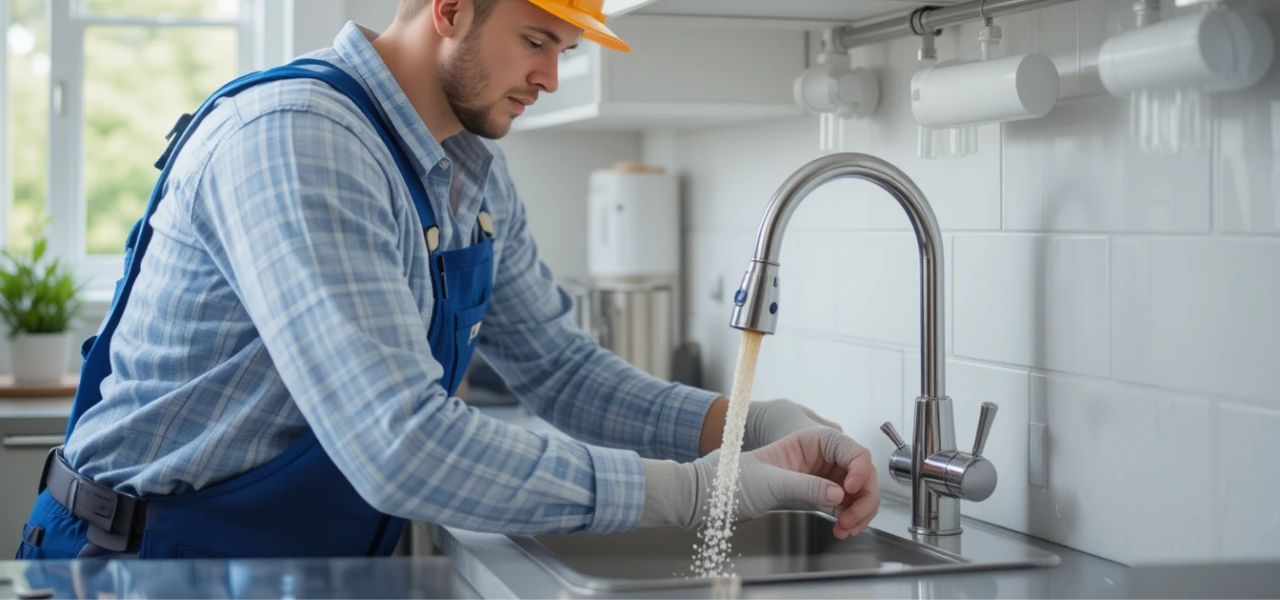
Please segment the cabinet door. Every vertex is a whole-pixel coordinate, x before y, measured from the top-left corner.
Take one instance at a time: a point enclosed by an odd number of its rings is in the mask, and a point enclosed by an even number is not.
[[[0,485],[5,491],[0,497],[0,556],[7,560],[17,547],[21,532],[35,498],[40,474],[47,454],[50,449],[61,444],[64,438],[65,420],[46,418],[31,419],[7,419],[0,422]]]

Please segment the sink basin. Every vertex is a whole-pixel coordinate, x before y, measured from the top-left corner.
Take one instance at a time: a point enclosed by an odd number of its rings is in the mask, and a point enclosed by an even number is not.
[[[851,577],[885,576],[936,572],[1057,565],[1058,556],[1026,544],[1015,534],[966,520],[964,534],[919,540],[909,539],[907,506],[886,500],[869,529],[846,540],[836,540],[831,533],[834,518],[818,512],[778,511],[738,525],[733,536],[733,571],[743,583]],[[687,586],[700,580],[688,577],[697,532],[675,528],[659,528],[604,535],[549,535],[511,538],[522,550],[570,587],[589,592],[613,592]]]

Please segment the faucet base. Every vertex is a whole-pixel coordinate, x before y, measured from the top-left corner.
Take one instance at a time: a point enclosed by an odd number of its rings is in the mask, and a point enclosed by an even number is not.
[[[927,528],[912,526],[908,528],[909,533],[916,536],[946,536],[959,535],[963,533],[963,528],[959,527],[943,530],[934,530]]]

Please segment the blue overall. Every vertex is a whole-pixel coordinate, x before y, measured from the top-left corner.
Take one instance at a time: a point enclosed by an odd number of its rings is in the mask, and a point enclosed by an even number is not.
[[[309,427],[283,454],[243,474],[195,492],[146,498],[146,524],[139,550],[141,558],[359,556],[390,554],[399,539],[404,520],[378,512],[360,497],[321,446]],[[438,250],[439,231],[424,188],[374,101],[353,77],[323,60],[301,59],[284,66],[245,75],[223,86],[201,105],[187,123],[180,122],[161,163],[163,167],[143,218],[135,225],[126,245],[124,276],[117,282],[111,310],[98,335],[85,341],[81,377],[67,428],[68,440],[79,418],[102,399],[98,385],[110,372],[109,352],[112,336],[125,309],[153,231],[148,222],[161,199],[176,154],[217,100],[261,83],[285,79],[308,78],[320,80],[347,96],[364,114],[391,153],[411,195],[427,240],[434,305],[428,335],[432,355],[445,369],[441,384],[452,394],[458,386],[474,351],[474,334],[487,308],[493,281],[491,225],[482,218],[483,239],[466,248],[449,251]],[[38,496],[17,554],[19,559],[76,557],[87,544],[87,523],[70,513],[45,490]]]

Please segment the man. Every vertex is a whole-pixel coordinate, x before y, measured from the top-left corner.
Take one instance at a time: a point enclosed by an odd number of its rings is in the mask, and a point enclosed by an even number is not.
[[[96,342],[91,344],[65,447],[51,456],[18,553],[20,558],[128,555],[147,557],[372,555],[390,553],[405,518],[504,533],[605,532],[660,525],[698,526],[704,518],[718,447],[728,402],[712,393],[656,380],[596,346],[572,326],[569,300],[539,260],[502,155],[492,144],[540,94],[557,90],[557,57],[583,37],[623,51],[628,47],[604,25],[598,0],[402,0],[395,22],[380,36],[349,23],[329,48],[287,67],[235,81],[175,131],[148,215],[130,237],[124,280]],[[778,507],[840,508],[833,534],[843,538],[864,528],[880,502],[875,473],[865,449],[799,405],[777,401],[750,407],[738,503],[745,519]],[[523,401],[574,439],[533,433],[485,416],[451,395],[477,346]]]

